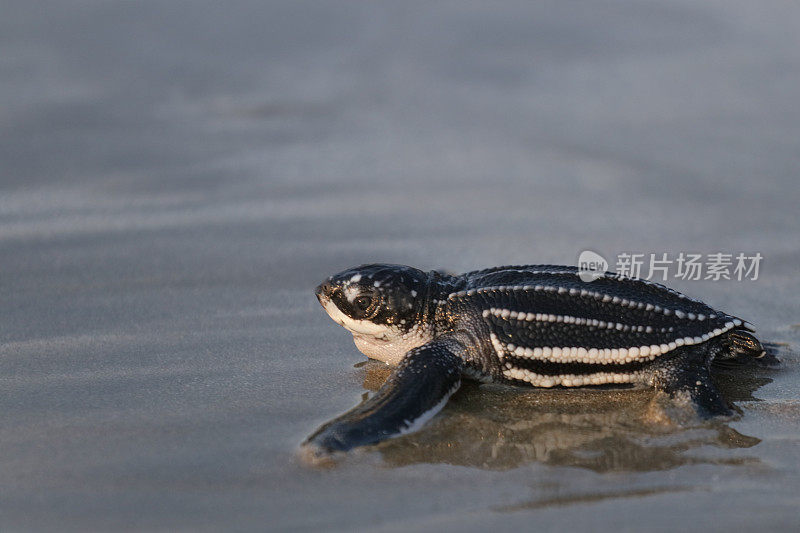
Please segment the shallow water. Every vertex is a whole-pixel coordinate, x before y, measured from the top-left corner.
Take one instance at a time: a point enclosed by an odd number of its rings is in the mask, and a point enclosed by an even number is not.
[[[800,11],[794,4],[733,2],[428,4],[211,2],[129,3],[83,1],[50,3],[6,2],[0,22],[0,229],[0,525],[13,530],[189,529],[194,530],[308,529],[371,530],[507,528],[633,530],[787,529],[800,527],[800,337],[799,162]],[[670,285],[756,324],[760,338],[781,344],[783,369],[720,377],[721,386],[743,413],[737,420],[681,427],[652,422],[652,392],[642,389],[528,391],[489,386],[466,386],[424,430],[348,457],[333,469],[309,469],[295,459],[296,446],[314,427],[355,404],[385,376],[385,368],[362,362],[348,334],[326,317],[312,289],[326,275],[365,261],[385,261],[462,271],[501,263],[573,263],[584,248],[611,257],[620,252],[762,252],[764,260],[758,281],[672,281]]]

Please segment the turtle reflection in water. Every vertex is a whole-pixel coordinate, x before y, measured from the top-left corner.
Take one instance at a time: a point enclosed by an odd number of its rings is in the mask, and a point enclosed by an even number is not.
[[[377,449],[386,463],[395,467],[429,462],[498,470],[509,469],[535,462],[558,466],[577,467],[599,472],[646,471],[665,470],[688,464],[706,463],[740,464],[756,460],[740,456],[724,457],[712,452],[696,453],[692,451],[705,446],[727,449],[751,448],[761,441],[757,438],[740,434],[722,420],[711,420],[685,427],[661,416],[670,406],[647,388],[538,389],[529,390],[491,385],[468,384],[449,401],[442,414],[420,431],[380,443]],[[716,384],[726,397],[737,402],[757,401],[752,394],[760,387],[772,381],[758,367],[729,373],[722,370],[715,375]],[[364,373],[364,388],[376,392],[392,370],[379,362],[369,361],[359,365]]]

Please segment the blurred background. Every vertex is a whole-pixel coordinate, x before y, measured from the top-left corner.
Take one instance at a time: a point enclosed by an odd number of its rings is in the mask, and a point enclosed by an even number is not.
[[[574,264],[581,250],[593,249],[612,261],[618,252],[760,252],[764,257],[757,282],[670,282],[675,287],[756,324],[763,339],[796,347],[800,227],[800,6],[791,2],[695,1],[504,2],[24,1],[4,0],[0,20],[0,458],[0,526],[13,530],[206,529],[447,529],[497,526],[636,528],[645,520],[652,529],[798,526],[800,444],[797,364],[789,354],[785,369],[742,396],[743,419],[728,426],[658,440],[644,428],[631,432],[626,414],[588,420],[561,413],[557,396],[544,419],[560,423],[558,436],[532,444],[538,426],[514,438],[513,459],[498,464],[499,436],[515,430],[537,397],[515,400],[521,407],[509,415],[503,394],[482,405],[477,388],[439,418],[465,422],[432,429],[431,440],[482,446],[472,462],[410,440],[322,473],[296,463],[294,449],[318,424],[358,402],[371,378],[347,334],[323,315],[312,289],[325,276],[352,265],[377,261],[462,271],[503,264],[536,263]],[[599,468],[587,468],[585,458],[619,449],[619,441],[637,441]],[[499,418],[473,431],[488,408]],[[690,447],[704,459],[683,457]]]

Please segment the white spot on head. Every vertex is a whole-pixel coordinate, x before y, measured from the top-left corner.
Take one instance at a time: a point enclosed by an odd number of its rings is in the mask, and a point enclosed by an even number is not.
[[[357,296],[358,296],[360,291],[357,287],[353,287],[349,286],[343,290],[343,293],[349,302],[353,302]]]

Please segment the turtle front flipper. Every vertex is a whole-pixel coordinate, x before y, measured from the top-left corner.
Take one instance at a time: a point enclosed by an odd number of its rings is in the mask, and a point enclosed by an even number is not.
[[[410,350],[377,393],[356,407],[322,426],[302,444],[303,453],[315,458],[324,457],[338,451],[346,451],[356,447],[374,444],[387,439],[417,430],[429,419],[444,407],[447,400],[460,386],[463,361],[455,352],[460,349],[456,342],[443,338]]]

